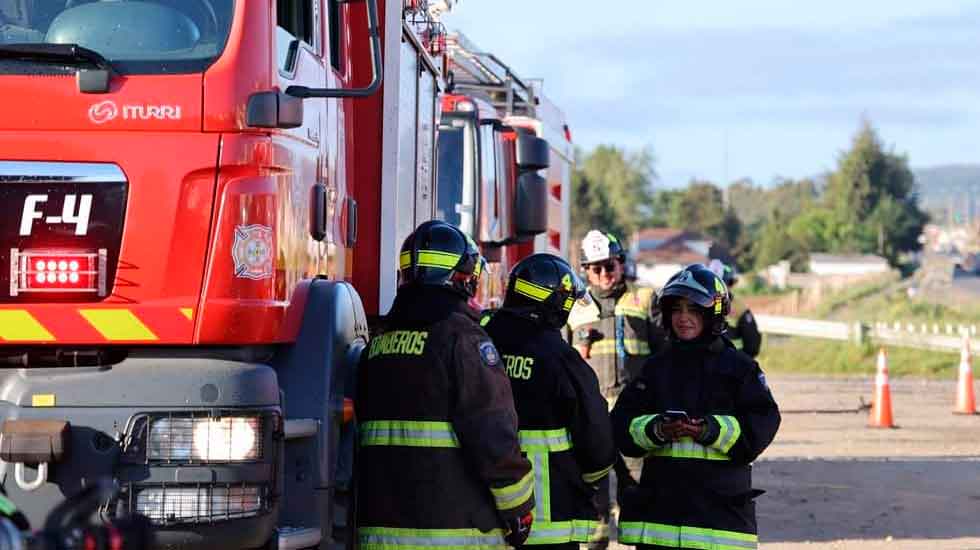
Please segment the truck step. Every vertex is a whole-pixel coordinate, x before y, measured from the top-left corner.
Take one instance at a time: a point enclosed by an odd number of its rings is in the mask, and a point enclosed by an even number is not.
[[[278,527],[278,550],[298,550],[318,546],[321,540],[322,536],[320,529],[316,528],[286,527]]]
[[[284,429],[286,439],[297,439],[311,437],[317,434],[319,427],[319,421],[316,419],[286,419]]]

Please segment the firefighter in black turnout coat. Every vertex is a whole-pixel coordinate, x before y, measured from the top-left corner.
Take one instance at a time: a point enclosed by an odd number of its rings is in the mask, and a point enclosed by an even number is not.
[[[772,442],[780,422],[779,411],[757,364],[723,337],[729,294],[722,280],[704,266],[695,263],[674,275],[662,289],[659,300],[671,341],[667,349],[648,360],[640,376],[625,388],[612,412],[614,434],[621,453],[645,457],[640,486],[623,502],[619,527],[619,542],[646,548],[704,548],[734,550],[758,548],[754,498],[762,492],[752,489],[751,462]]]
[[[736,299],[733,287],[739,281],[734,268],[715,259],[709,264],[709,268],[720,277],[728,288],[730,293],[731,305],[730,317],[736,319],[733,327],[730,323],[725,336],[734,343],[736,347],[751,357],[756,358],[759,354],[762,341],[762,337],[753,314],[747,307],[742,306],[740,301]]]
[[[563,340],[560,330],[565,324],[574,302],[587,296],[585,286],[565,260],[549,254],[535,254],[519,262],[512,270],[502,309],[493,315],[485,327],[500,351],[510,378],[519,419],[521,448],[534,465],[536,503],[533,528],[526,544],[542,548],[577,548],[589,539],[596,525],[597,514],[592,501],[598,482],[607,475],[616,456],[606,402],[600,392],[596,375],[575,349]]]
[[[466,303],[473,294],[484,262],[475,245],[460,230],[444,222],[432,221],[421,224],[405,241],[400,254],[399,289],[384,329],[364,350],[358,376],[356,407],[360,442],[359,475],[358,536],[361,550],[415,550],[419,548],[460,548],[503,549],[521,544],[531,531],[534,479],[530,463],[520,452],[515,411],[510,386],[497,350],[479,325],[477,314]]]

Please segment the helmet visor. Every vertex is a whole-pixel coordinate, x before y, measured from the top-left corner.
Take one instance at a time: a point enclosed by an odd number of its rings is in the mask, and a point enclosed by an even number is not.
[[[586,298],[588,295],[587,286],[578,274],[572,272],[567,273],[571,279],[571,294],[574,299],[579,300]]]
[[[714,296],[702,288],[696,288],[687,284],[676,284],[664,288],[661,293],[660,300],[661,301],[673,298],[684,298],[704,308],[711,308],[714,304]]]

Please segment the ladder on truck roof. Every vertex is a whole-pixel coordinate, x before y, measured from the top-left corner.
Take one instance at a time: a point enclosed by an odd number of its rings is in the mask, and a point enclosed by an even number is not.
[[[451,33],[447,38],[447,46],[451,76],[450,87],[453,92],[470,94],[487,100],[505,116],[515,115],[536,118],[536,111],[539,104],[539,93],[535,85],[541,86],[539,82],[522,79],[515,74],[512,69],[493,54],[481,51],[461,33]]]

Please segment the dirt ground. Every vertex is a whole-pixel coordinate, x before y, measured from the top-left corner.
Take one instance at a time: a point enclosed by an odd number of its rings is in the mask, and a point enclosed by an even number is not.
[[[954,382],[892,379],[891,388],[896,429],[867,429],[868,412],[832,412],[858,409],[872,394],[872,379],[837,379],[770,375],[769,382],[784,414],[782,426],[773,444],[754,465],[754,485],[768,492],[757,500],[761,549],[766,550],[805,550],[820,549],[849,550],[980,550],[980,416],[964,416],[951,414],[956,391]]]

